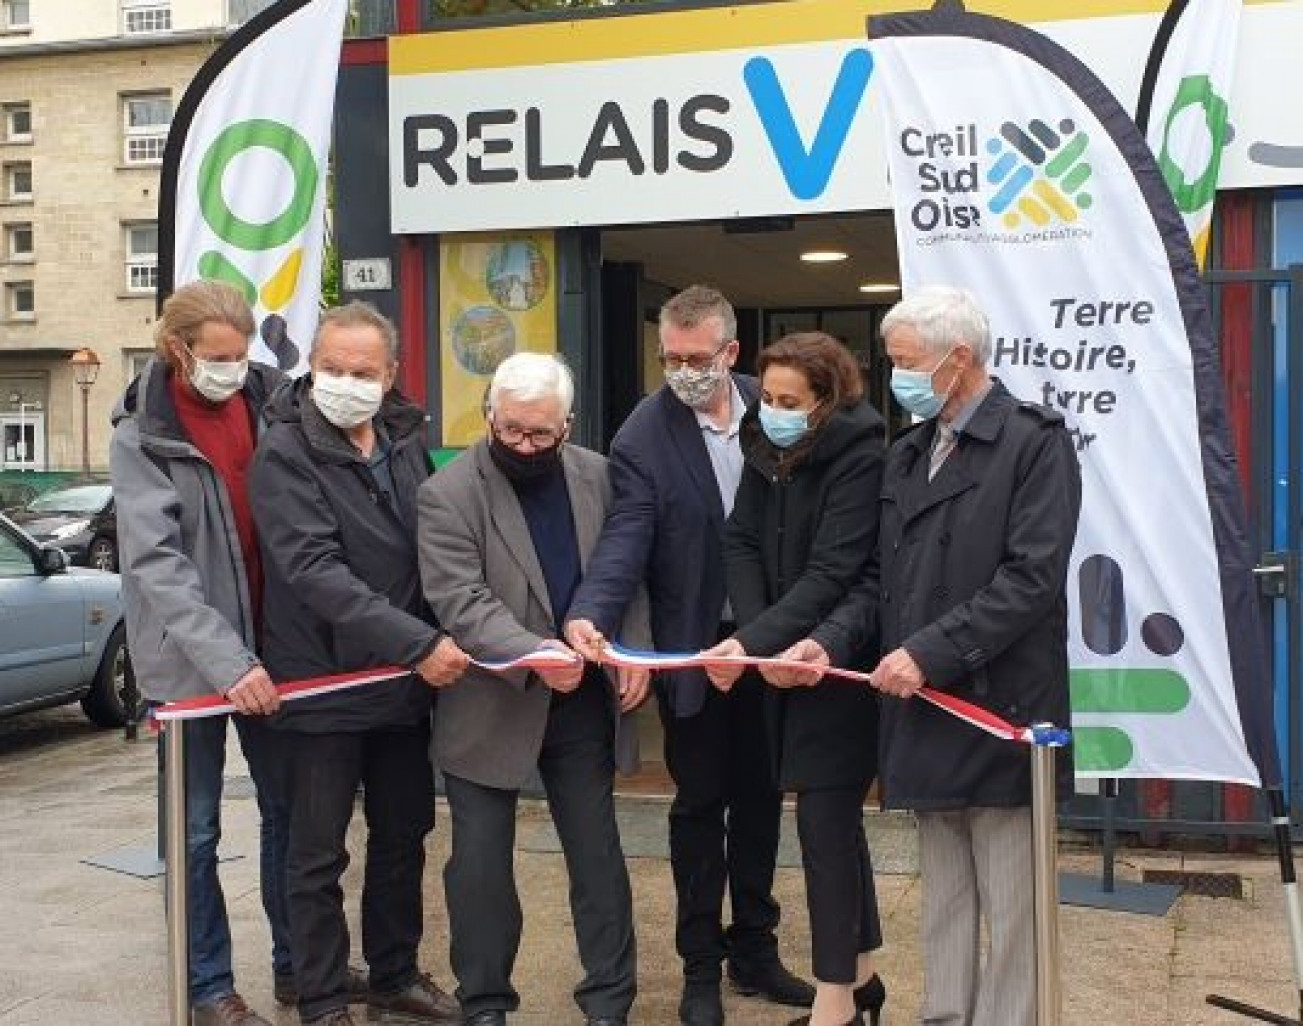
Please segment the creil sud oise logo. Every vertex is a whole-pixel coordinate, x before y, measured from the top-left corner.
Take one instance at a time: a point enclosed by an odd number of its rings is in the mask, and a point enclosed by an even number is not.
[[[980,231],[986,239],[1009,238],[1001,233],[1025,233],[1078,225],[1094,204],[1089,185],[1093,171],[1088,159],[1089,137],[1068,118],[1052,119],[1032,118],[1024,122],[1004,120],[994,132],[984,133],[976,122],[961,123],[941,130],[915,125],[905,126],[898,134],[899,149],[913,163],[918,196],[907,213],[913,228],[924,235],[962,233],[969,237]]]

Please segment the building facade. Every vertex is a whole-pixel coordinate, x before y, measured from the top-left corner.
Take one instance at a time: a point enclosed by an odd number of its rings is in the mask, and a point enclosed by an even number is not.
[[[196,71],[233,28],[267,5],[270,0],[0,0],[0,470],[106,468],[112,405],[151,350],[157,276],[159,175],[171,115]],[[86,347],[100,360],[94,383],[82,390],[68,358]]]

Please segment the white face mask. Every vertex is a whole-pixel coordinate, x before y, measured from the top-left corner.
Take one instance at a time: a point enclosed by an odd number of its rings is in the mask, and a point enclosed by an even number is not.
[[[243,387],[247,376],[249,363],[248,359],[231,362],[222,362],[199,359],[187,345],[186,350],[193,362],[189,377],[190,382],[195,391],[212,403],[222,403],[228,400]]]
[[[354,428],[373,418],[379,409],[383,398],[384,387],[381,382],[364,380],[348,375],[314,373],[312,395],[315,404],[325,418],[333,425],[343,430]]]

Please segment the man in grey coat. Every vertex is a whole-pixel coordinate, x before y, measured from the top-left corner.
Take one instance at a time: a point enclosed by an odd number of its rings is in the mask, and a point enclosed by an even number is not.
[[[538,769],[570,872],[573,918],[585,977],[574,993],[589,1026],[624,1025],[635,994],[635,948],[630,887],[614,816],[613,787],[616,753],[634,739],[618,722],[648,694],[648,674],[635,671],[612,680],[556,638],[600,530],[610,497],[603,457],[566,443],[573,397],[571,374],[555,357],[524,353],[502,362],[490,386],[487,437],[421,487],[418,502],[418,542],[424,592],[442,627],[473,660],[504,663],[549,647],[564,656],[553,669],[493,671],[473,667],[440,693],[432,747],[434,761],[443,771],[452,824],[452,851],[445,873],[452,964],[466,1021],[474,1026],[501,1026],[520,1003],[510,978],[520,939],[522,915],[512,872],[517,794]],[[645,644],[645,613],[633,613],[638,629],[626,617],[626,639]]]

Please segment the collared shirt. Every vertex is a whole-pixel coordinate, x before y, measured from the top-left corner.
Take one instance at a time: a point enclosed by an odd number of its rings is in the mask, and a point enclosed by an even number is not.
[[[969,399],[953,418],[947,420],[938,418],[929,459],[928,480],[932,481],[942,465],[957,445],[959,437],[992,387],[992,380],[988,379],[981,391]]]
[[[730,374],[731,396],[730,420],[725,430],[718,428],[708,415],[701,411],[694,411],[698,423],[702,428],[705,445],[720,492],[725,519],[731,514],[744,465],[739,436],[740,426],[747,405]],[[730,622],[733,618],[731,604],[726,597],[721,614],[721,622]]]
[[[392,444],[384,428],[377,422],[375,426],[375,441],[371,455],[367,460],[367,465],[384,499],[397,510],[397,498],[395,485],[390,464],[390,458],[392,451]]]
[[[988,378],[981,390],[972,397],[968,401],[949,421],[949,425],[956,435],[962,434],[965,427],[970,422],[976,411],[986,397],[994,383],[994,379]]]
[[[698,423],[703,431],[703,439],[720,492],[726,519],[731,514],[737,489],[740,483],[744,464],[739,437],[740,425],[745,412],[746,404],[734,380],[730,375],[731,394],[730,398],[731,406],[729,423],[725,429],[718,428],[708,415],[701,411],[694,411]]]

